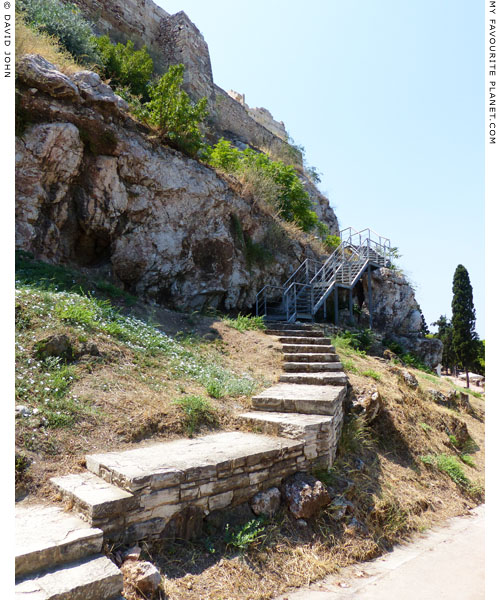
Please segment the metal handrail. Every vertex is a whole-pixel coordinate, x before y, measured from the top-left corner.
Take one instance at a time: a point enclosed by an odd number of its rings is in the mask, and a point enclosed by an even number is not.
[[[312,259],[305,259],[286,281],[283,286],[274,286],[266,285],[258,293],[256,299],[256,314],[268,316],[267,301],[272,289],[280,291],[272,293],[274,303],[280,295],[278,315],[283,315],[289,322],[295,320],[299,311],[299,307],[311,317],[315,314],[335,286],[340,286],[352,288],[370,263],[377,266],[386,266],[390,261],[390,240],[368,228],[358,231],[349,226],[340,232],[341,243],[323,263]],[[276,316],[276,306],[271,314]]]

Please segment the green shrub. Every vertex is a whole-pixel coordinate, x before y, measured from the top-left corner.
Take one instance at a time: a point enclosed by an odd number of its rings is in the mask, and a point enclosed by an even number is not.
[[[476,468],[476,464],[474,462],[473,457],[468,454],[461,454],[460,456],[460,460],[469,466],[473,468]]]
[[[268,204],[273,205],[285,221],[294,222],[304,231],[311,231],[322,226],[313,208],[311,200],[293,166],[286,164],[280,160],[273,161],[268,155],[248,148],[243,151],[233,148],[227,140],[222,137],[214,147],[205,149],[204,159],[212,166],[237,175],[243,183],[247,185],[256,198]]]
[[[228,140],[221,138],[214,147],[207,147],[204,157],[213,167],[220,169],[229,173],[233,173],[239,170],[241,163],[241,156],[242,154],[238,149],[234,148]]]
[[[263,317],[256,317],[245,315],[238,314],[237,318],[223,317],[223,322],[227,325],[238,330],[238,331],[243,332],[249,330],[265,330],[266,326],[264,322]]]
[[[184,413],[184,427],[189,436],[192,436],[199,428],[203,424],[213,425],[217,424],[217,416],[215,410],[207,400],[200,396],[192,395],[174,400],[174,404],[180,407]]]
[[[153,61],[145,46],[139,50],[136,50],[132,41],[127,41],[126,45],[119,43],[115,45],[111,41],[108,36],[102,36],[93,38],[94,43],[98,49],[103,67],[104,75],[110,80],[110,84],[114,87],[122,87],[128,89],[131,94],[148,98],[148,85],[153,73]]]
[[[92,29],[89,23],[81,14],[77,6],[73,4],[67,4],[54,0],[17,0],[16,9],[22,11],[26,23],[36,29],[55,37],[66,50],[81,62],[88,64],[100,63],[99,55],[94,41]]]
[[[242,526],[233,528],[230,528],[227,523],[225,527],[224,538],[227,545],[233,547],[239,551],[244,552],[248,550],[248,548],[254,545],[265,536],[265,521],[263,517],[259,517],[249,521]]]
[[[195,155],[203,146],[202,133],[200,127],[201,122],[207,117],[207,99],[203,98],[193,105],[188,95],[181,89],[184,73],[184,64],[172,65],[164,75],[153,85],[149,86],[149,93],[151,100],[136,110],[136,115],[151,127],[156,129],[161,140],[190,155]]]
[[[29,458],[19,451],[19,453],[15,452],[15,483],[18,484],[25,478],[30,462]]]
[[[382,341],[385,347],[386,347],[397,355],[406,366],[410,366],[414,368],[418,369],[430,374],[435,372],[418,357],[411,353],[405,352],[402,346],[398,343],[385,337]]]
[[[335,338],[334,345],[338,345],[342,347],[342,345],[350,347],[359,352],[368,352],[373,342],[373,335],[370,329],[365,329],[363,330],[347,330],[343,332]]]
[[[359,372],[353,361],[349,359],[345,359],[347,360],[342,361],[342,366],[343,364],[344,371],[356,374]]]
[[[328,234],[323,240],[323,242],[332,253],[340,244],[341,240],[339,236],[333,235]]]

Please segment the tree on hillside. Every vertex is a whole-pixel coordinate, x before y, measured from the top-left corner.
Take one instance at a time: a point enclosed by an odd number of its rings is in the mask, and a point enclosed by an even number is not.
[[[457,360],[457,364],[466,371],[467,383],[467,389],[469,386],[469,372],[477,356],[477,343],[478,337],[475,331],[475,313],[472,288],[467,270],[463,265],[458,265],[455,271],[453,282],[452,317],[452,344]]]
[[[443,343],[442,364],[446,371],[450,371],[455,368],[457,361],[453,350],[452,341],[452,325],[445,315],[441,315],[436,322],[431,323],[432,326],[438,327],[438,332],[434,335]]]

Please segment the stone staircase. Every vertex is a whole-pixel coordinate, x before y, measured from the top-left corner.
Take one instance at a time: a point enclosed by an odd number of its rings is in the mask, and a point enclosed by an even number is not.
[[[122,584],[122,574],[112,561],[100,553],[103,545],[103,531],[96,528],[90,528],[88,524],[76,515],[67,513],[57,506],[32,505],[16,507],[15,525],[16,529],[16,547],[15,570],[16,578],[15,599],[44,600],[116,600],[121,598]]]
[[[258,492],[277,486],[289,475],[319,465],[330,466],[333,462],[342,423],[347,380],[339,360],[329,340],[311,324],[277,324],[266,333],[276,336],[283,346],[284,372],[277,383],[252,399],[253,410],[238,417],[249,431],[224,432],[140,447],[130,450],[86,456],[86,471],[53,478],[51,482],[74,512],[69,514],[56,506],[16,507],[16,598],[35,600],[114,600],[120,598],[122,587],[122,572],[101,553],[103,540],[126,544],[164,536],[189,537],[193,522],[200,521],[213,511],[229,509],[249,500]]]
[[[329,339],[312,324],[286,323],[274,323],[266,333],[277,337],[282,346],[284,358],[283,368],[285,372],[280,377],[279,382],[252,398],[253,411],[243,414],[240,418],[258,429],[267,433],[304,440],[305,445],[305,456],[310,461],[330,467],[334,459],[343,419],[343,401],[346,394],[347,377],[342,369],[342,365]]]

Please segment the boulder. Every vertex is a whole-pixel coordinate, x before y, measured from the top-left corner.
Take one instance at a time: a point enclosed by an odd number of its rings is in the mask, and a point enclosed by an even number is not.
[[[74,350],[70,340],[67,335],[63,334],[58,335],[54,335],[39,341],[35,345],[34,353],[37,358],[43,360],[49,357],[57,357],[67,362],[73,360],[74,356]]]
[[[330,504],[331,500],[330,496],[324,484],[312,476],[302,472],[294,474],[285,481],[283,488],[283,496],[291,512],[297,520],[303,518],[307,519],[316,516],[322,508]]]
[[[270,516],[274,515],[277,511],[280,505],[281,498],[281,494],[278,488],[273,487],[266,491],[260,492],[253,497],[250,501],[250,506],[255,515],[260,516],[258,515]]]
[[[151,563],[147,561],[128,559],[121,565],[121,570],[124,576],[125,584],[137,589],[147,597],[151,597],[161,584],[161,576],[157,568]]]
[[[409,387],[413,389],[418,388],[418,381],[413,374],[411,374],[408,370],[395,367],[390,367],[389,371],[397,376],[400,381]]]
[[[372,422],[377,416],[382,406],[382,400],[380,394],[375,386],[371,386],[355,391],[355,399],[352,405],[352,411],[356,414],[362,415],[368,423]]]
[[[396,270],[387,268],[382,268],[372,271],[372,311],[373,327],[387,333],[393,333],[404,336],[419,333],[422,326],[422,315],[415,297],[415,293],[410,284],[403,274]],[[364,297],[368,299],[368,278],[366,274],[362,278]]]
[[[341,496],[335,498],[331,503],[329,510],[329,514],[336,520],[341,520],[348,514],[353,512],[354,508],[354,504]]]
[[[113,92],[112,88],[106,84],[102,82],[98,74],[91,71],[86,70],[75,73],[72,78],[85,102],[89,104],[95,104],[109,108],[115,112],[122,110],[127,111],[129,107],[127,102]]]
[[[67,98],[73,100],[80,100],[79,93],[77,86],[72,82],[70,78],[58,70],[57,67],[38,54],[29,54],[21,57],[16,61],[16,76],[27,85],[33,88],[43,91],[56,98]]]

